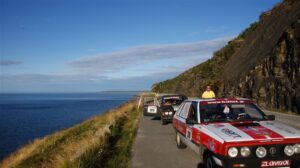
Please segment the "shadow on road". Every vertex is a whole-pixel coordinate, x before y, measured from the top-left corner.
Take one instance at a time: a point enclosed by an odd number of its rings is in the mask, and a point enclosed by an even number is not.
[[[150,120],[160,120],[160,117],[154,117]]]
[[[204,165],[201,163],[199,163],[197,167],[198,168],[204,168]]]

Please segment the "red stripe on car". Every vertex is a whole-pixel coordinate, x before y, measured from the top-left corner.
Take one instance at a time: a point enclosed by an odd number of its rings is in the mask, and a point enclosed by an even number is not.
[[[260,125],[254,126],[246,126],[240,125],[242,126],[237,126],[235,127],[242,131],[246,133],[254,139],[257,140],[275,139],[281,139],[285,138],[281,135],[267,128]]]

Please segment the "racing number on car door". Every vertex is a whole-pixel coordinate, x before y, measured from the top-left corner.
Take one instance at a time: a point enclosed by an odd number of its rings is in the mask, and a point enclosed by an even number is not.
[[[193,123],[197,123],[197,102],[192,102],[192,103],[189,108],[188,111],[187,119],[194,121]],[[194,125],[195,124],[187,124],[186,122],[186,126],[187,130],[186,133],[186,137],[191,140],[192,140],[193,135],[192,133],[192,129]]]

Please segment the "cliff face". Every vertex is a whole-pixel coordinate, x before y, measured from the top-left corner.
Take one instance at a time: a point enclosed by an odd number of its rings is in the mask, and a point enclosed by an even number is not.
[[[300,79],[300,20],[298,20],[290,26],[291,27],[284,32],[275,46],[267,55],[263,60],[256,63],[255,67],[250,70],[242,77],[237,80],[225,80],[222,84],[220,93],[231,96],[249,97],[257,101],[258,104],[266,108],[276,108],[276,109],[300,112],[300,85],[299,87]]]
[[[154,84],[152,87],[152,91],[162,93],[178,93],[185,94],[192,97],[199,97],[200,94],[202,94],[203,90],[208,83],[212,84],[215,91],[218,91],[219,85],[222,81],[216,78],[223,71],[225,66],[232,54],[238,51],[244,42],[242,35],[233,40],[229,42],[227,46],[216,52],[212,58],[196,66],[181,74],[173,79],[168,80],[158,83]],[[255,24],[252,25],[250,29],[255,29]],[[247,32],[249,31],[244,31]]]
[[[247,97],[255,100],[261,107],[292,111],[300,113],[300,88],[299,84],[300,76],[300,55],[299,51],[300,39],[300,1],[292,0],[286,0],[269,11],[262,14],[259,22],[253,24],[236,38],[228,43],[225,47],[215,53],[211,59],[192,68],[173,79],[158,83],[152,86],[152,90],[158,92],[170,92],[183,93],[195,97],[199,97],[207,84],[211,84],[219,97]]]

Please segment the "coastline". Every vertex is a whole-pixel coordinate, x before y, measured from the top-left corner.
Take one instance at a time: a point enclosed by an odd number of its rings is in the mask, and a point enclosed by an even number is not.
[[[93,117],[74,126],[54,133],[34,141],[22,147],[2,160],[0,164],[0,168],[19,167],[83,167],[119,167],[120,165],[123,167],[128,167],[131,159],[131,149],[136,133],[138,126],[138,122],[141,115],[141,110],[137,108],[137,96],[131,100],[98,116]]]

